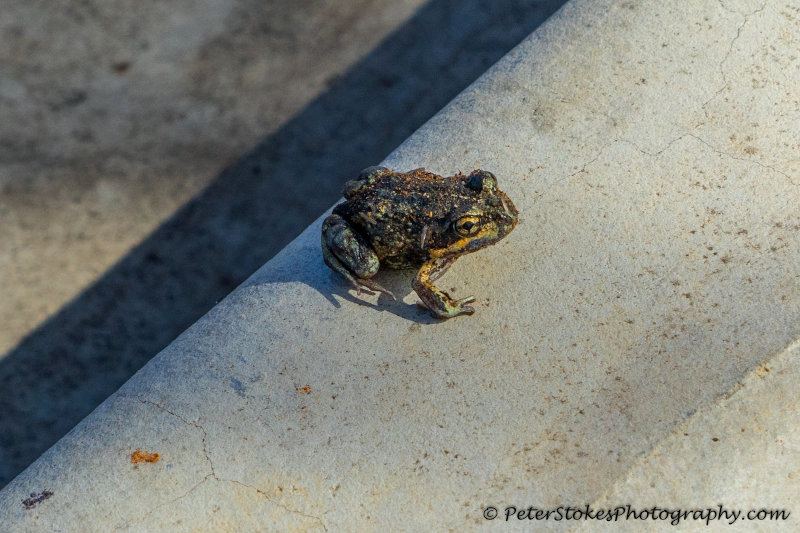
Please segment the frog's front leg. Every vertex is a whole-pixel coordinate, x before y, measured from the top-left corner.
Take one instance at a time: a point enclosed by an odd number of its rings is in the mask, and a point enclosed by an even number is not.
[[[370,278],[378,272],[380,264],[376,254],[363,237],[353,230],[347,222],[340,215],[332,214],[323,221],[321,243],[324,262],[332,269],[341,274],[350,281],[359,293],[364,288],[384,293],[396,301],[396,297],[392,293]]]
[[[471,306],[467,305],[476,299],[472,296],[454,301],[446,292],[433,285],[432,281],[436,279],[455,261],[455,257],[444,258],[438,257],[426,262],[420,269],[413,282],[413,288],[424,304],[431,312],[435,316],[439,318],[449,318],[464,314],[471,314],[475,312]]]

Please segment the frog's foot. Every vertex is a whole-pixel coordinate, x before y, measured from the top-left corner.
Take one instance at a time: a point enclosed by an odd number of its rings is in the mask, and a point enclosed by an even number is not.
[[[467,298],[456,300],[451,299],[447,302],[426,303],[423,301],[416,303],[420,308],[428,311],[434,318],[445,319],[450,318],[464,314],[471,315],[475,312],[473,306],[465,305],[474,301],[474,297],[467,297]]]
[[[463,299],[454,300],[444,291],[433,285],[431,280],[436,278],[454,262],[455,258],[435,258],[424,264],[414,279],[413,287],[425,306],[434,317],[445,319],[464,314],[474,314],[474,308],[468,304],[474,302],[475,298],[471,296]]]
[[[345,277],[353,285],[358,295],[365,289],[382,293],[392,298],[396,303],[397,299],[393,293],[375,281],[370,279],[364,279],[355,277],[335,256],[324,254],[325,263],[331,268]]]
[[[380,292],[387,295],[396,301],[394,294],[373,280],[369,279],[377,273],[380,265],[378,257],[372,249],[349,225],[343,218],[333,213],[323,221],[321,240],[321,245],[324,262],[333,270],[347,278],[356,289],[359,294],[365,289]]]

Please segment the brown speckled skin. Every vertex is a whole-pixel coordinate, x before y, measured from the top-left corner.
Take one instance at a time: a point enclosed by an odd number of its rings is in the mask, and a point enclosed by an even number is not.
[[[435,316],[444,318],[473,312],[470,307],[451,300],[447,294],[434,287],[430,282],[443,273],[457,257],[494,244],[511,231],[517,223],[517,211],[510,199],[497,188],[497,180],[491,173],[477,170],[468,175],[459,174],[445,178],[421,169],[401,173],[380,167],[370,167],[361,173],[358,179],[346,182],[344,190],[345,201],[334,208],[332,215],[324,221],[322,235],[323,255],[327,264],[350,279],[358,289],[363,286],[392,295],[373,281],[367,280],[378,271],[378,265],[398,269],[422,267],[413,287]],[[464,221],[470,221],[470,231],[463,227]],[[462,304],[473,300],[464,298]]]

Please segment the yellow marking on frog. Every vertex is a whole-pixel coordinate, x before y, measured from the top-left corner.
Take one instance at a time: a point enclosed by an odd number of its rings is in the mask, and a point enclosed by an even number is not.
[[[458,253],[463,251],[467,246],[471,242],[489,235],[497,233],[494,227],[486,227],[477,234],[470,237],[465,237],[458,240],[453,243],[448,247],[429,251],[430,258],[439,258]]]

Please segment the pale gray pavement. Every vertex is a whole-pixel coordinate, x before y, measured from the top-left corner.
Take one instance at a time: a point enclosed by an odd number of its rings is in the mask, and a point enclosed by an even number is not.
[[[133,376],[123,387],[0,492],[0,521],[11,530],[231,531],[796,531],[800,491],[800,265],[800,160],[797,156],[800,118],[800,2],[693,2],[573,0],[391,153],[384,164],[402,170],[422,165],[440,174],[478,167],[492,170],[521,213],[519,226],[499,244],[460,259],[437,284],[458,296],[476,295],[475,314],[438,323],[417,308],[408,273],[379,273],[378,281],[401,297],[395,303],[383,295],[360,294],[322,263],[319,235],[321,218]],[[630,504],[633,509],[786,510],[789,520],[704,523],[688,518],[677,528],[666,520],[617,522],[485,520],[487,506],[588,506],[598,508]],[[156,463],[131,464],[136,449],[162,454]]]
[[[562,4],[563,0],[436,0],[327,2],[230,0],[138,2],[68,0],[56,2],[5,1],[0,22],[0,360],[0,487],[28,464],[126,380],[149,359],[337,200],[343,180],[383,157]]]

